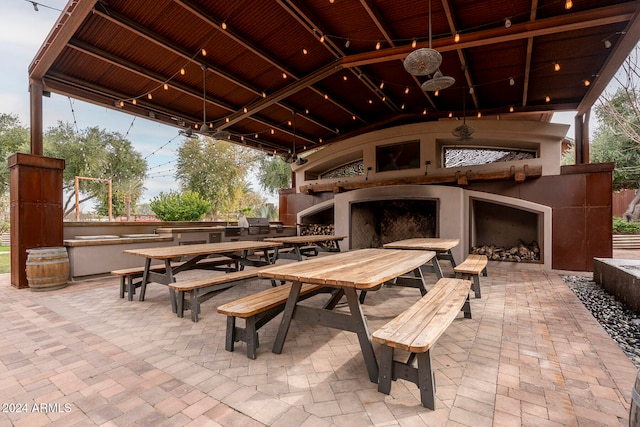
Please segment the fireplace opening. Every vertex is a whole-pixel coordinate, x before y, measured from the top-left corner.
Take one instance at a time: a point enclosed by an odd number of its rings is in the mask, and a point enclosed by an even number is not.
[[[542,245],[543,214],[497,203],[478,200],[472,200],[472,226],[471,253],[487,255],[490,260],[522,262],[539,262],[543,261]]]
[[[438,237],[438,209],[439,201],[434,199],[394,199],[392,200],[381,200],[357,202],[350,205],[351,214],[350,235],[350,243],[351,249],[370,248],[382,247],[385,243],[411,238],[422,237]]]

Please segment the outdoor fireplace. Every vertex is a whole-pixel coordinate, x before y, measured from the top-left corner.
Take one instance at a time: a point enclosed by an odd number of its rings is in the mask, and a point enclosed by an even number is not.
[[[395,199],[391,200],[378,200],[355,203],[351,204],[351,249],[381,247],[386,243],[416,237],[437,237],[438,233],[437,221],[438,201],[427,199]]]
[[[473,199],[471,201],[472,212],[471,253],[486,254],[490,260],[524,262],[541,262],[543,255],[540,245],[543,240],[543,217],[541,213],[490,201]]]

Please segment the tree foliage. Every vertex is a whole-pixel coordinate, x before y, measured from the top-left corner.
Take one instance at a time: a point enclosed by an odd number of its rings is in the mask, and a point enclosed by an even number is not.
[[[23,126],[20,122],[18,116],[10,114],[0,114],[0,161],[3,161],[0,165],[0,196],[9,193],[9,170],[7,160],[9,156],[17,152],[28,152],[30,148],[29,145],[29,129]]]
[[[610,94],[605,93],[599,99],[595,111],[600,122],[600,126],[594,137],[590,150],[590,157],[592,162],[615,162],[615,167],[613,175],[614,180],[613,184],[615,189],[629,188],[636,189],[640,188],[640,72],[638,61],[640,56],[640,48],[636,47],[626,60],[614,79],[616,89]],[[637,220],[640,213],[638,206],[640,199],[640,193],[636,191],[636,196],[629,206],[624,216],[627,221]]]
[[[158,218],[164,221],[196,221],[201,220],[210,208],[209,202],[203,198],[198,193],[191,191],[180,193],[172,191],[168,193],[162,192],[151,200],[150,205],[152,211],[156,214]]]
[[[258,157],[258,165],[257,178],[262,190],[271,194],[277,194],[278,190],[291,187],[292,172],[290,164],[286,163],[280,156],[270,156],[263,154]]]
[[[147,163],[133,147],[130,141],[126,140],[121,134],[104,130],[97,127],[92,127],[77,133],[70,124],[59,122],[57,127],[49,129],[44,136],[44,154],[51,157],[65,159],[65,169],[63,175],[63,187],[66,197],[64,208],[66,216],[74,210],[75,192],[75,176],[91,178],[95,180],[79,180],[79,187],[82,197],[82,202],[95,198],[97,211],[105,215],[108,210],[108,187],[107,180],[111,180],[115,195],[118,189],[143,181],[147,170]],[[125,195],[121,193],[113,198],[113,215],[121,215],[126,212]],[[133,206],[142,194],[142,187],[131,194]]]
[[[224,140],[186,138],[178,150],[178,156],[176,166],[176,177],[179,181],[183,190],[196,192],[210,202],[212,213],[221,212],[237,212],[243,192],[247,189],[246,181],[247,175],[256,156],[256,152]]]

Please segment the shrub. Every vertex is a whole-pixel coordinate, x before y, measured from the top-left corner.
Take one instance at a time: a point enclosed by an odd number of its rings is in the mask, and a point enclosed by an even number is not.
[[[640,222],[626,222],[623,218],[619,217],[613,217],[613,234],[640,234]]]
[[[210,210],[211,204],[202,198],[198,193],[190,191],[179,193],[172,191],[168,193],[162,192],[156,197],[151,200],[150,205],[151,210],[156,214],[158,218],[164,221],[197,221],[203,218],[206,213]]]

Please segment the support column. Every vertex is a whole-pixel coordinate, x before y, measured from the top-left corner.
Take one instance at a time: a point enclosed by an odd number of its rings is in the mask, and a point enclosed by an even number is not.
[[[590,163],[589,158],[589,119],[590,113],[588,112],[583,115],[576,115],[574,119],[575,145],[575,164],[586,164]]]
[[[42,97],[44,87],[41,80],[30,79],[29,89],[30,93],[30,120],[31,142],[31,154],[42,156],[43,154],[43,101]]]
[[[65,164],[64,160],[21,153],[17,153],[9,157],[8,162],[10,174],[11,272],[11,285],[17,288],[27,288],[26,270],[27,249],[42,247],[63,247],[63,172]]]

